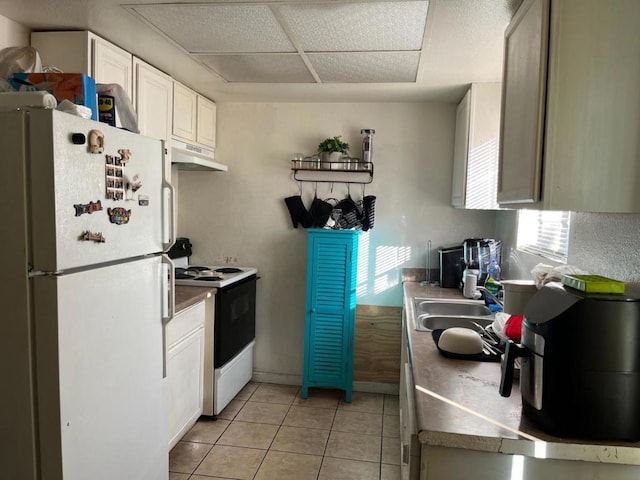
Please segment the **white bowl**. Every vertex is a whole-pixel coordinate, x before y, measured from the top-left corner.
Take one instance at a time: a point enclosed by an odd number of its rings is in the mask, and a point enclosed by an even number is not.
[[[438,347],[447,352],[458,354],[478,354],[483,352],[483,346],[482,339],[479,333],[472,329],[461,327],[452,327],[444,330],[441,335],[438,342]]]

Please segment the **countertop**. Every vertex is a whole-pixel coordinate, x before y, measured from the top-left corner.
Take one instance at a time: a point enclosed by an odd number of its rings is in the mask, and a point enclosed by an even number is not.
[[[445,289],[421,285],[416,282],[404,282],[405,315],[414,380],[416,387],[415,398],[417,429],[420,442],[427,445],[469,449],[490,452],[522,455],[543,458],[640,465],[640,443],[618,442],[593,442],[575,439],[567,439],[550,436],[541,431],[522,415],[521,395],[516,381],[510,397],[502,397],[498,392],[501,371],[499,363],[447,359],[438,353],[430,332],[421,332],[414,329],[414,317],[411,302],[414,297],[437,298],[463,298],[457,289]],[[420,391],[417,387],[422,387],[426,392]]]
[[[175,309],[176,313],[207,298],[208,294],[214,295],[217,291],[218,288],[190,286],[175,286]]]

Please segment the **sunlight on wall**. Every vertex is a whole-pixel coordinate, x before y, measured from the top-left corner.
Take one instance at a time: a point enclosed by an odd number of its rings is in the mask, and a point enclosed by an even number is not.
[[[376,295],[398,286],[401,282],[401,275],[399,271],[406,262],[410,261],[411,257],[411,247],[401,246],[379,246],[375,248],[375,254],[372,259],[369,231],[360,235],[358,259],[357,290],[357,296],[360,297],[370,294]],[[373,260],[373,265],[369,264]]]
[[[497,198],[498,172],[495,163],[498,156],[498,139],[492,139],[492,140],[476,147],[469,154],[467,178],[467,196],[465,202],[468,208],[494,208],[498,206],[495,200]]]

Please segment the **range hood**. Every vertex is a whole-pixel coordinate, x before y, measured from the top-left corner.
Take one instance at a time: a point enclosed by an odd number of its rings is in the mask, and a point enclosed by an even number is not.
[[[172,138],[171,143],[171,163],[177,166],[179,170],[213,171],[227,171],[229,166],[218,163],[214,161],[214,151],[178,140]]]

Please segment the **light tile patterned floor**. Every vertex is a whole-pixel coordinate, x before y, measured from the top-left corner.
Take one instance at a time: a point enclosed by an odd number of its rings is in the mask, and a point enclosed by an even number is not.
[[[308,400],[302,399],[300,387],[250,382],[214,421],[203,417],[170,452],[170,480],[400,480],[400,453],[398,396],[354,392],[351,404],[344,403],[344,391],[311,388]]]

